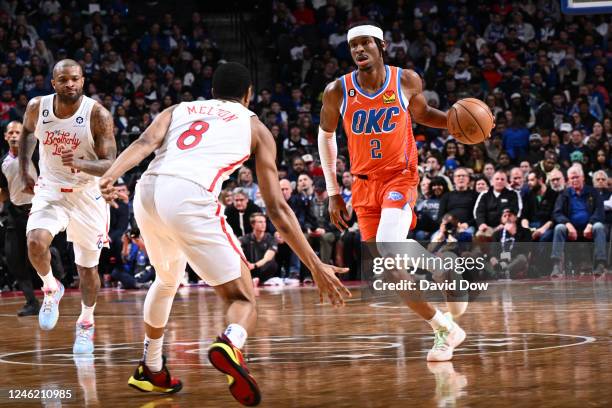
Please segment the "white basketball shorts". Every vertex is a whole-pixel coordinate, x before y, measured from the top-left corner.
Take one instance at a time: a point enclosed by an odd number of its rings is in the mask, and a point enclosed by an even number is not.
[[[151,262],[156,269],[167,270],[169,265],[178,260],[187,261],[198,275],[211,286],[217,286],[239,278],[241,274],[241,260],[246,261],[239,242],[221,211],[221,207],[216,198],[204,188],[193,182],[185,179],[163,175],[145,175],[138,181],[134,202],[135,217],[141,232]]]
[[[102,196],[97,185],[93,185],[82,189],[62,189],[58,187],[38,184],[35,188],[35,194],[32,200],[32,206],[27,225],[27,232],[37,229],[43,229],[49,231],[54,236],[60,232],[65,230],[67,234],[67,240],[73,242],[75,249],[75,257],[81,258],[79,254],[84,252],[99,251],[104,247],[109,247],[108,233],[109,219],[109,207]],[[74,259],[79,266],[92,267],[98,264],[88,255],[87,265],[79,263],[80,259]]]

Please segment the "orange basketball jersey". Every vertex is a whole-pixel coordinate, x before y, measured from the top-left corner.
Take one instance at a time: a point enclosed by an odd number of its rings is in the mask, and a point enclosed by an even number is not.
[[[347,135],[352,175],[374,175],[384,173],[399,173],[406,170],[418,177],[417,166],[418,159],[416,145],[412,132],[411,119],[408,110],[408,101],[402,94],[400,84],[401,68],[385,65],[386,79],[381,89],[374,93],[367,93],[360,87],[358,83],[356,70],[341,77],[344,95],[341,110],[344,130]]]

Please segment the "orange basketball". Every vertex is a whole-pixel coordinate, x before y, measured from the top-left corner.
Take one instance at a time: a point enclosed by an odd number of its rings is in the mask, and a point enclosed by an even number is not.
[[[471,145],[480,143],[489,137],[494,124],[494,118],[489,108],[483,101],[473,98],[466,98],[458,101],[449,109],[447,117],[447,124],[450,134],[458,141],[462,143]]]

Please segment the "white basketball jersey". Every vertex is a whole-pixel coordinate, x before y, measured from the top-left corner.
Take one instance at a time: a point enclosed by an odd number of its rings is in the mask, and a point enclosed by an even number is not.
[[[144,174],[177,176],[195,182],[212,193],[214,197],[218,196],[223,182],[244,162],[249,158],[251,149],[251,134],[250,117],[256,115],[239,103],[212,99],[207,101],[182,102],[173,110],[171,122],[163,144],[156,152],[156,156]]]
[[[88,160],[98,160],[94,148],[94,142],[91,130],[91,114],[95,101],[87,96],[83,96],[79,108],[70,118],[60,119],[54,115],[53,102],[55,94],[41,97],[38,120],[35,131],[35,135],[39,142],[39,151],[40,157],[39,166],[40,170],[39,185],[48,186],[56,186],[68,188],[81,187],[97,182],[98,178],[63,165],[61,158],[61,151],[69,149],[73,150],[76,158],[82,158]]]

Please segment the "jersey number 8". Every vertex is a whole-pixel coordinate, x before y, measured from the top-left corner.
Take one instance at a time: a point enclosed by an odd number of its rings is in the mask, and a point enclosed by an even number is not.
[[[192,148],[196,146],[200,143],[202,139],[202,135],[208,130],[209,124],[205,121],[195,121],[190,125],[189,129],[182,133],[177,140],[177,147],[182,150],[186,150]]]

